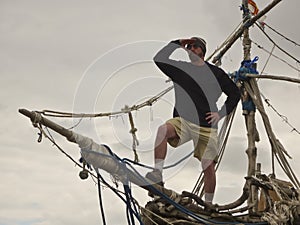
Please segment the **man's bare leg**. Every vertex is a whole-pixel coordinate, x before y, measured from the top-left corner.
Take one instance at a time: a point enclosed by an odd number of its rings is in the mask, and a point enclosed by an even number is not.
[[[167,150],[167,142],[169,138],[179,138],[176,133],[175,129],[171,124],[167,123],[163,125],[161,125],[158,129],[157,134],[155,142],[154,157],[155,162],[153,171],[147,173],[146,176],[147,179],[153,181],[153,182],[162,186],[164,185],[162,176],[162,172],[165,158],[166,158]]]
[[[176,133],[175,129],[171,124],[168,123],[161,125],[158,129],[156,138],[155,143],[154,155],[155,163],[155,169],[158,169],[161,173],[162,171],[167,152],[167,143],[168,139],[173,138],[179,138],[177,134]]]
[[[207,160],[203,159],[202,162],[202,166],[204,173],[204,182],[205,200],[207,202],[212,203],[214,195],[216,184],[215,166],[215,162],[212,160]]]

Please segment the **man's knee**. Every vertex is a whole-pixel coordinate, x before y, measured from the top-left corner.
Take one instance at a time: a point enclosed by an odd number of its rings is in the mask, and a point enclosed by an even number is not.
[[[161,140],[166,139],[167,137],[167,128],[164,123],[163,125],[159,126],[157,132],[157,138]]]
[[[211,172],[215,170],[215,162],[212,160],[206,159],[202,159],[201,161],[201,165],[204,172]]]
[[[174,138],[176,136],[176,132],[174,127],[172,127],[174,126],[168,123],[166,123],[160,126],[159,127],[157,133],[157,137],[158,135],[161,139],[165,139]]]

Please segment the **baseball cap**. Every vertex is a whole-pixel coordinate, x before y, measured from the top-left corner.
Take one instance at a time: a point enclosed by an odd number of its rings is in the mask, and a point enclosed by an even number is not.
[[[197,40],[195,42],[202,50],[204,56],[206,52],[206,42],[203,38],[197,37],[192,37],[191,39]]]

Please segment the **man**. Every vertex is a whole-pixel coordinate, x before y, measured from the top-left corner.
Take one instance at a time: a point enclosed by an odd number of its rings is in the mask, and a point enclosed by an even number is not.
[[[155,144],[155,149],[154,153],[155,163],[154,170],[146,175],[146,177],[156,183],[163,185],[162,173],[164,162],[167,152],[167,143],[174,147],[176,147],[188,141],[193,140],[194,148],[194,156],[201,161],[201,165],[204,172],[204,179],[205,201],[211,203],[213,199],[216,183],[215,166],[218,147],[217,138],[217,125],[219,120],[230,113],[236,106],[240,98],[239,90],[223,70],[204,61],[204,57],[206,52],[206,42],[201,38],[193,37],[189,39],[183,39],[172,41],[158,52],[154,58],[155,63],[161,71],[173,81],[175,94],[175,105],[173,114],[173,118],[169,120],[158,128]],[[187,51],[189,58],[191,62],[179,61],[170,59],[171,54],[178,48],[182,48]],[[222,93],[228,96],[223,106],[218,111],[217,102]]]

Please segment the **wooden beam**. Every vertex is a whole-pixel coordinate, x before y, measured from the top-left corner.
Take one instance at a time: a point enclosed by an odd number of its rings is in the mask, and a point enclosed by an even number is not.
[[[300,83],[300,79],[287,77],[286,76],[270,75],[265,75],[249,74],[245,74],[246,77],[248,77],[262,79],[267,79],[278,80],[291,82],[296,83]]]

